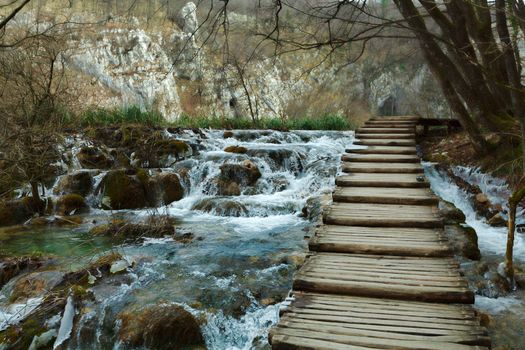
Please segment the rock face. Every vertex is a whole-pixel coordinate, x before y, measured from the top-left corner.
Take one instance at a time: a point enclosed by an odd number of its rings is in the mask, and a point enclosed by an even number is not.
[[[96,41],[84,39],[80,42],[80,50],[70,60],[71,65],[94,79],[92,83],[111,89],[117,96],[112,100],[105,101],[109,108],[121,105],[135,105],[145,109],[156,109],[168,120],[176,120],[181,113],[176,81],[172,73],[172,63],[163,49],[160,40],[155,40],[144,31],[140,29],[130,29],[119,28],[104,30],[100,32]]]
[[[192,314],[177,305],[165,304],[161,304],[153,307],[149,307],[139,312],[123,312],[118,316],[122,323],[119,332],[119,336],[121,340],[125,345],[133,348],[140,347],[144,347],[154,350],[189,349],[200,349],[205,348],[205,342],[198,322]]]

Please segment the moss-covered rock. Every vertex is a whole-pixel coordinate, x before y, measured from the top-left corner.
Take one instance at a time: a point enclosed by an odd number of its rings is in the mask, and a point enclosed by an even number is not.
[[[35,270],[52,262],[52,258],[36,255],[23,256],[19,257],[0,257],[0,289],[10,280],[21,273]]]
[[[163,205],[167,205],[173,202],[181,200],[184,196],[184,189],[179,178],[177,174],[167,172],[163,172],[153,177],[154,185],[155,183],[156,191],[160,197],[160,201]]]
[[[102,235],[110,237],[119,241],[135,242],[139,242],[146,238],[156,238],[171,237],[176,241],[182,243],[190,243],[193,239],[193,235],[190,233],[178,233],[176,229],[175,222],[169,218],[161,217],[162,218],[152,219],[145,223],[131,223],[120,220],[114,220],[109,223],[93,227],[89,232],[91,235]]]
[[[68,194],[78,194],[82,196],[86,196],[92,191],[93,185],[92,173],[88,171],[78,171],[71,174],[66,175],[59,180],[58,184],[54,190],[55,194],[61,195]]]
[[[246,147],[240,146],[229,146],[225,148],[224,151],[229,153],[244,154],[248,152],[248,150]]]
[[[108,169],[112,167],[113,163],[112,159],[99,148],[95,147],[89,147],[85,146],[87,147],[82,147],[77,155],[77,159],[84,168],[93,169]]]
[[[138,311],[123,312],[118,316],[121,322],[121,326],[119,330],[119,338],[126,345],[130,347],[145,347],[152,350],[191,349],[206,349],[205,344],[199,323],[193,315],[178,305],[168,304],[161,304]]]
[[[220,179],[218,179],[217,182],[218,194],[222,196],[239,196],[241,193],[241,189],[238,183],[234,181],[229,180],[231,181]]]
[[[261,176],[261,173],[256,164],[249,160],[243,162],[238,164],[230,164],[232,163],[223,164],[220,168],[220,179],[227,181],[233,181],[241,185],[245,185],[250,186],[254,185]]]
[[[461,223],[465,222],[466,218],[462,211],[455,207],[452,203],[442,200],[440,200],[438,208],[441,215],[444,219],[447,224]]]
[[[5,201],[0,201],[0,226],[4,226],[15,225],[23,223],[33,216],[37,210],[35,210],[32,197],[24,197],[24,198],[15,200]]]
[[[224,200],[220,198],[210,198],[199,201],[195,204],[192,209],[210,213],[214,215],[221,216],[235,217],[248,216],[248,209],[241,203],[237,202],[233,200]]]
[[[462,250],[463,256],[471,260],[481,260],[481,253],[478,246],[478,237],[476,231],[471,227],[467,226],[463,226],[461,229],[466,239],[462,246]]]
[[[11,302],[21,301],[43,295],[50,290],[62,282],[64,275],[64,273],[57,271],[43,271],[41,272],[34,272],[24,275],[17,279],[13,286],[13,288],[10,297]]]
[[[86,203],[85,198],[78,194],[67,194],[59,197],[56,203],[56,212],[60,215],[64,215],[66,216],[79,213],[88,211],[90,209]]]
[[[139,172],[139,176],[135,175],[129,175],[123,170],[115,170],[107,173],[102,180],[100,187],[104,198],[101,206],[105,209],[121,210],[122,209],[135,209],[142,208],[147,206],[147,200],[144,182],[146,181]]]

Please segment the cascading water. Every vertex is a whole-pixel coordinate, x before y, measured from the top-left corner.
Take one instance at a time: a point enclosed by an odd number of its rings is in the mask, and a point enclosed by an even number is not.
[[[175,171],[183,167],[190,170],[183,182],[185,193],[184,199],[154,210],[178,219],[177,231],[190,232],[197,238],[192,244],[181,244],[170,238],[145,239],[141,244],[123,244],[115,247],[107,238],[90,236],[85,233],[94,225],[90,222],[104,223],[116,216],[130,220],[140,220],[152,214],[153,209],[110,211],[98,209],[102,199],[100,195],[92,192],[87,198],[92,207],[83,224],[76,228],[55,228],[30,229],[30,234],[0,232],[2,247],[11,254],[27,254],[37,250],[46,255],[53,254],[62,269],[78,268],[98,254],[118,250],[133,266],[127,275],[116,275],[92,288],[96,298],[76,322],[69,341],[69,349],[120,348],[118,314],[161,302],[181,305],[200,319],[206,319],[202,327],[208,349],[248,349],[265,347],[268,328],[278,320],[279,303],[291,287],[293,273],[306,249],[305,236],[315,223],[304,218],[303,209],[311,199],[332,191],[338,170],[340,156],[346,148],[352,147],[353,132],[283,131],[235,131],[235,138],[224,138],[222,131],[206,131],[204,136],[188,131],[176,135],[166,134],[194,145],[200,154],[176,163],[164,170]],[[223,164],[240,164],[248,160],[256,165],[261,174],[254,186],[242,189],[239,196],[218,196],[217,180]],[[0,300],[0,323],[8,321],[6,290]],[[223,150],[229,146],[239,146],[247,149],[246,153],[228,153]],[[74,154],[85,141],[77,137],[70,140]],[[79,169],[80,165],[75,159],[69,172]],[[98,184],[104,176],[103,172],[93,178]],[[46,193],[54,193],[50,187]]]
[[[477,214],[472,204],[471,197],[443,172],[439,171],[430,163],[424,163],[425,173],[431,184],[432,190],[443,199],[452,203],[465,214],[467,224],[476,230],[478,238],[478,244],[485,262],[491,262],[495,264],[502,262],[506,247],[507,231],[505,227],[493,227],[487,224],[486,220]],[[523,348],[523,330],[525,310],[524,293],[518,289],[506,295],[495,298],[476,294],[476,308],[486,314],[490,315],[490,329],[493,346],[499,348],[514,349]],[[483,173],[478,169],[473,169],[465,167],[452,167],[453,173],[472,185],[479,186],[483,193],[487,195],[492,203],[500,204],[504,209],[510,192],[505,182]],[[514,257],[520,263],[525,262],[525,237],[523,233],[517,233],[515,239]],[[524,208],[519,208],[517,219],[518,223],[525,223]]]

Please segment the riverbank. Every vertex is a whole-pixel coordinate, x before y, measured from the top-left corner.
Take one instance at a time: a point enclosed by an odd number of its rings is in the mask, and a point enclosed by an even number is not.
[[[486,169],[500,169],[491,154],[484,158],[475,154],[465,135],[461,132],[455,134],[421,138],[419,150],[426,161],[426,174],[430,181],[434,192],[444,200],[450,202],[464,214],[464,224],[474,230],[479,256],[467,257],[463,256],[460,260],[462,268],[476,293],[476,307],[481,314],[482,319],[490,334],[493,342],[493,349],[521,349],[525,340],[522,331],[525,325],[525,237],[520,227],[516,233],[514,255],[517,274],[515,284],[508,280],[501,274],[501,264],[504,259],[507,233],[506,222],[506,205],[510,194],[505,173],[501,171],[490,172]],[[519,226],[525,224],[523,204],[519,210],[518,221]],[[457,233],[449,237],[457,240]]]

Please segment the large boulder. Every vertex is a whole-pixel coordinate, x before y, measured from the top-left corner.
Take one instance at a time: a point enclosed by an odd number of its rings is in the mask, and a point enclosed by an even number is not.
[[[51,259],[37,255],[33,256],[9,257],[0,257],[0,289],[11,279],[16,276],[25,271],[29,271],[37,269],[52,261]]]
[[[152,350],[191,349],[205,349],[205,344],[199,323],[193,315],[180,306],[172,304],[159,304],[159,305],[148,307],[140,311],[135,311],[123,312],[118,316],[121,322],[121,326],[119,330],[119,337],[123,344],[130,348],[144,347]]]
[[[254,185],[261,176],[261,173],[256,164],[249,160],[247,160],[239,164],[229,164],[231,163],[223,164],[220,168],[221,173],[220,175],[221,179],[226,180],[233,181],[241,185],[245,185],[250,186]]]
[[[59,271],[43,271],[41,272],[33,272],[22,276],[14,281],[10,297],[10,302],[15,302],[44,295],[47,292],[62,282],[64,277],[64,273]],[[12,284],[9,282],[8,286]]]
[[[466,218],[463,212],[459,209],[455,207],[452,203],[442,200],[440,200],[438,208],[441,215],[444,219],[447,224],[461,223],[465,222]]]
[[[77,194],[67,194],[59,197],[56,203],[56,212],[60,215],[64,215],[66,216],[80,213],[89,210],[89,208],[85,200],[81,195]]]
[[[241,194],[243,187],[254,186],[261,175],[261,174],[256,164],[246,159],[243,163],[229,163],[223,164],[220,168],[220,175],[217,181],[217,186],[219,195],[232,196],[237,196]]]
[[[103,196],[102,205],[103,209],[111,209],[115,210],[128,209],[135,209],[142,208],[147,206],[147,198],[145,188],[147,185],[147,175],[143,172],[130,172],[130,174],[123,170],[115,170],[107,173],[104,177],[100,185],[100,190]]]
[[[87,196],[91,191],[93,186],[93,182],[92,175],[89,171],[79,171],[63,176],[59,181],[57,186],[54,191],[55,193],[60,195],[69,194],[78,194],[82,196]]]
[[[248,216],[248,210],[244,204],[231,200],[225,200],[222,198],[210,198],[199,201],[195,204],[192,209],[210,213],[217,216],[236,217],[244,217]]]
[[[161,204],[167,205],[173,202],[181,200],[184,196],[184,188],[181,183],[180,179],[178,175],[174,173],[164,172],[159,174],[152,177],[151,184],[153,187],[153,191],[155,195],[154,201]]]
[[[0,226],[14,225],[23,223],[33,216],[35,212],[35,206],[33,205],[33,201],[31,197],[24,197],[24,198],[15,200],[7,201],[0,201]]]
[[[112,159],[105,153],[100,149],[96,147],[82,147],[77,155],[77,159],[84,168],[93,169],[108,169],[112,167],[113,163]]]

